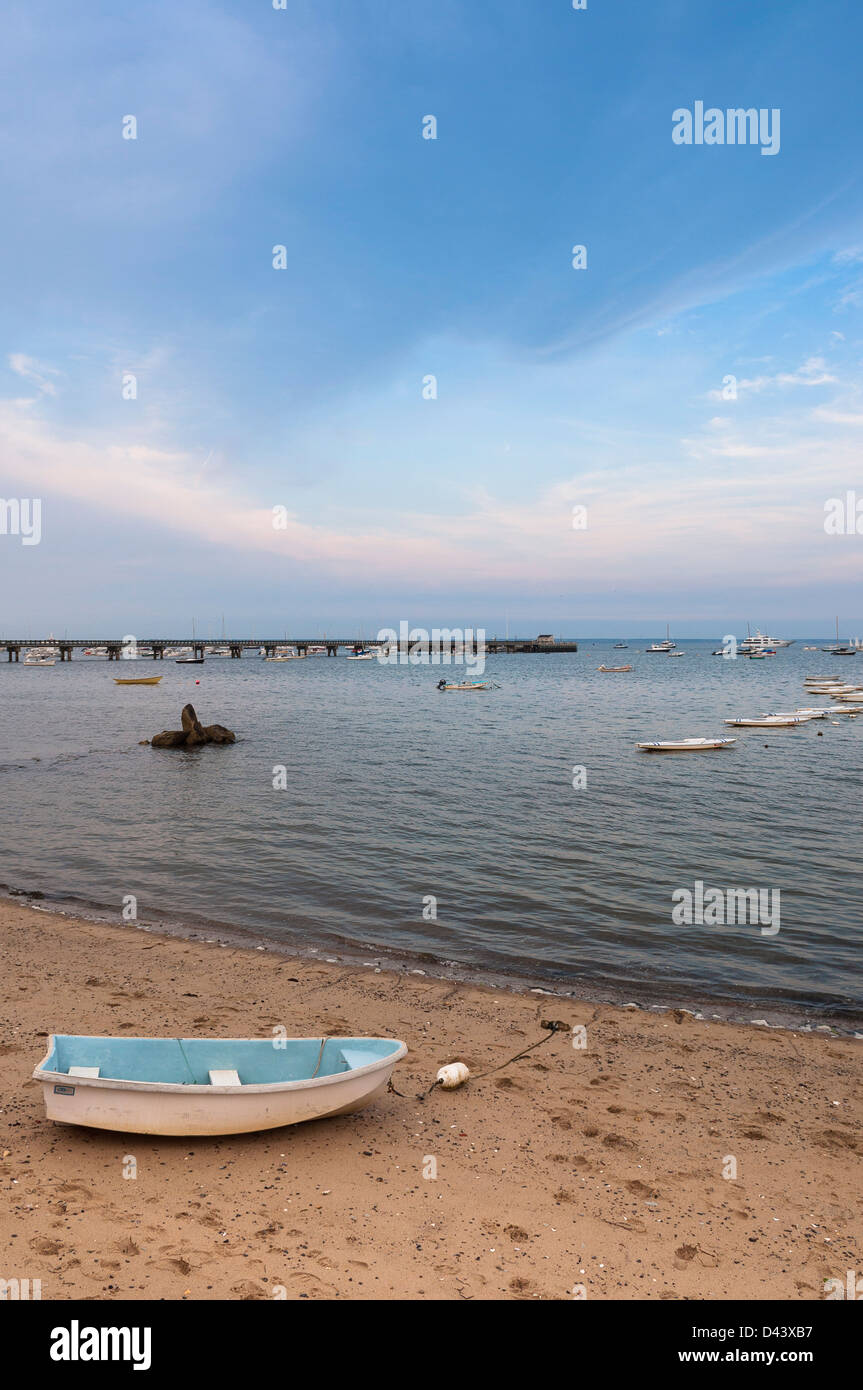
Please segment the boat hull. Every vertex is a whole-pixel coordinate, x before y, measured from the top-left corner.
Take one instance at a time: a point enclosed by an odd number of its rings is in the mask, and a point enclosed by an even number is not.
[[[736,738],[730,737],[689,741],[670,741],[638,743],[637,747],[643,752],[652,753],[699,752],[728,747],[736,742]]]
[[[394,1051],[372,1063],[346,1071],[299,1081],[222,1086],[143,1082],[84,1077],[37,1068],[33,1076],[42,1083],[47,1118],[58,1123],[122,1132],[164,1136],[214,1136],[258,1132],[358,1111],[384,1094],[395,1065],[408,1052],[405,1043],[394,1043]]]
[[[268,1096],[248,1094],[193,1096],[157,1091],[142,1095],[141,1091],[82,1083],[76,1077],[72,1096],[55,1094],[56,1084],[69,1088],[68,1078],[62,1083],[43,1083],[47,1119],[60,1123],[121,1132],[166,1136],[214,1136],[257,1132],[358,1111],[386,1092],[392,1065],[371,1085],[368,1079],[348,1077],[327,1089],[326,1096],[283,1092]]]

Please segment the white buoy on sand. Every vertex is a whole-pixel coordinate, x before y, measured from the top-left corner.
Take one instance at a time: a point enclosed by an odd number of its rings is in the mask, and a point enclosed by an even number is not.
[[[468,1067],[461,1061],[441,1067],[437,1074],[437,1080],[443,1089],[455,1089],[467,1081],[470,1075]]]

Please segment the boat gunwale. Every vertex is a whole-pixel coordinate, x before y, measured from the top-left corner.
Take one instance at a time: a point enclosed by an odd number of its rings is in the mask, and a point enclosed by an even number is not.
[[[57,1036],[80,1036],[92,1041],[117,1041],[117,1035],[58,1035],[50,1034],[48,1052],[32,1073],[33,1080],[57,1082],[67,1085],[151,1092],[194,1094],[266,1094],[305,1090],[345,1080],[349,1077],[371,1075],[377,1070],[393,1066],[407,1055],[408,1047],[402,1040],[378,1037],[362,1039],[366,1041],[398,1043],[397,1051],[362,1066],[335,1073],[298,1080],[218,1086],[207,1083],[153,1082],[126,1080],[120,1078],[71,1076],[67,1073],[45,1070],[45,1065],[54,1050]],[[211,1039],[176,1039],[181,1041],[246,1042],[273,1042],[268,1038],[215,1038]],[[357,1037],[325,1035],[327,1041],[359,1042]],[[156,1039],[130,1036],[126,1041],[171,1041],[175,1039]],[[285,1043],[317,1040],[307,1036],[283,1039]]]

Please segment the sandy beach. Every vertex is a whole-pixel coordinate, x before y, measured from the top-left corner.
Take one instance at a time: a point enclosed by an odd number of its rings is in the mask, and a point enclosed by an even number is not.
[[[0,903],[2,978],[0,1275],[41,1280],[43,1299],[570,1299],[578,1285],[590,1299],[820,1299],[825,1281],[863,1266],[859,1198],[861,1135],[860,1042],[849,1039],[697,1020],[685,1012],[651,1013],[285,957],[62,917],[9,901]],[[283,1023],[291,1034],[389,1034],[405,1040],[410,1052],[393,1077],[398,1092],[358,1114],[235,1139],[167,1140],[76,1129],[45,1121],[40,1087],[30,1079],[51,1031],[109,1034],[260,1036]],[[481,1073],[542,1036],[541,1019],[586,1026],[585,1050],[562,1032],[527,1057],[453,1092],[418,1099],[442,1064],[459,1059]]]

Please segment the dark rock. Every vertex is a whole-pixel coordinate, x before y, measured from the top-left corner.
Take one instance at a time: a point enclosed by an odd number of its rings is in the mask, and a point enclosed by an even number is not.
[[[181,719],[182,727],[187,735],[187,745],[207,742],[203,727],[198,719],[195,709],[191,704],[186,704],[181,713]]]
[[[235,742],[236,738],[235,734],[224,726],[218,724],[214,724],[209,726],[204,726],[204,733],[206,734],[208,741],[218,743],[231,743]]]
[[[194,708],[191,704],[186,704],[181,713],[182,730],[176,731],[165,731],[153,738],[151,746],[168,748],[183,747],[195,747],[210,743],[226,744],[235,742],[235,734],[224,726],[217,724],[205,727],[201,725]]]
[[[152,739],[152,747],[173,748],[184,746],[186,742],[186,733],[183,731],[163,731]]]

